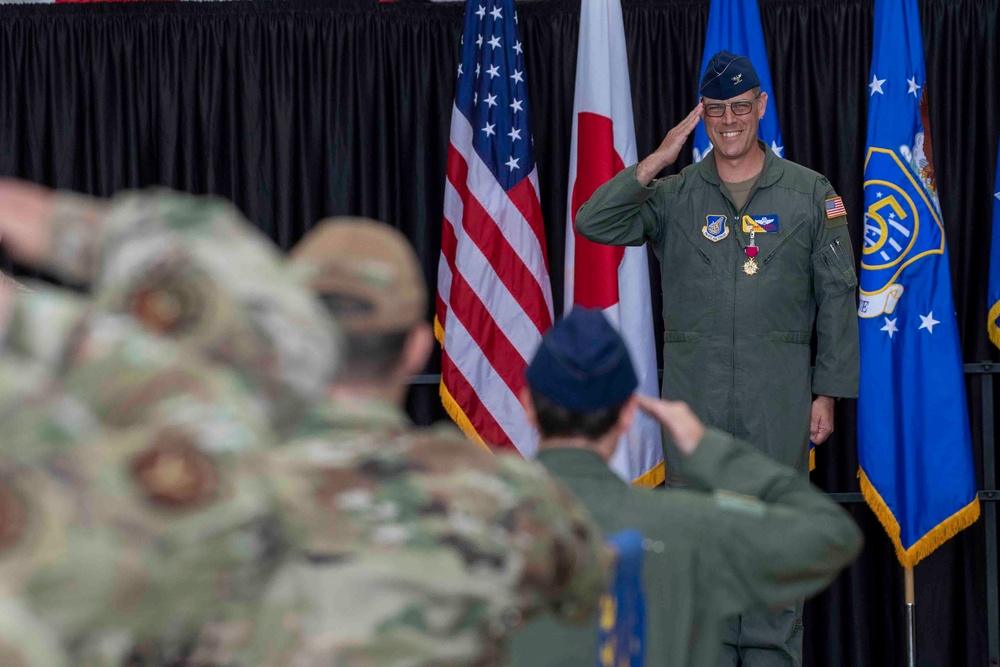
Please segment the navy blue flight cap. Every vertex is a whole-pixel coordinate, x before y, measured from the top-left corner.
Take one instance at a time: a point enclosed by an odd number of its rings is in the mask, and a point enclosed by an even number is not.
[[[756,72],[749,58],[745,56],[739,56],[724,50],[713,55],[709,61],[701,80],[699,91],[702,96],[712,99],[721,100],[727,100],[755,87],[760,86],[760,82]]]
[[[557,322],[544,337],[526,372],[527,385],[536,393],[565,408],[579,412],[589,412],[624,404],[637,388],[638,382],[625,342],[601,311],[575,307],[563,320]]]

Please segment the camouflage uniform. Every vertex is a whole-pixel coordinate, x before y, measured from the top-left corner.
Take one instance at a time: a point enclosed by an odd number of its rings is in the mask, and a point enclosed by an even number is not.
[[[414,430],[391,437],[401,420],[385,405],[374,405],[367,415],[354,414],[356,427],[367,416],[369,431],[332,424],[325,430],[317,422],[293,441],[263,455],[287,532],[297,548],[272,581],[264,602],[247,664],[264,666],[297,665],[501,665],[506,651],[506,635],[526,617],[548,608],[564,618],[575,619],[591,610],[603,585],[608,556],[592,523],[575,500],[536,465],[512,456],[494,456],[459,436],[438,430]]]
[[[494,456],[453,430],[412,429],[398,404],[372,398],[348,380],[333,387],[333,399],[316,407],[290,441],[258,458],[272,481],[284,529],[295,548],[269,586],[244,663],[257,667],[310,665],[345,666],[495,665],[504,662],[507,635],[522,619],[547,608],[568,619],[585,616],[596,605],[610,560],[598,532],[578,502],[537,465],[514,457]],[[419,264],[409,243],[395,230],[371,221],[340,221],[319,226],[293,252],[294,261],[308,268],[313,286],[340,318],[350,348],[358,340],[406,334],[408,343],[420,337],[426,301]],[[397,396],[398,373],[387,379],[375,373],[361,382]],[[357,371],[348,359],[348,377]]]
[[[210,624],[206,637],[250,652],[250,664],[344,652],[346,646],[326,634],[356,601],[365,614],[347,630],[350,657],[392,665],[380,652],[402,644],[410,654],[434,663],[441,655],[490,664],[500,652],[499,636],[522,615],[549,606],[568,617],[589,612],[600,591],[608,557],[595,530],[572,499],[533,464],[491,456],[468,443],[430,434],[394,435],[407,424],[399,411],[360,428],[356,410],[323,404],[304,421],[299,419],[311,396],[328,383],[331,357],[320,354],[307,370],[308,383],[285,373],[307,357],[278,334],[288,327],[268,328],[296,298],[236,298],[207,270],[197,282],[186,284],[187,271],[201,271],[197,262],[177,265],[151,283],[143,283],[156,261],[134,262],[125,221],[119,245],[100,246],[101,267],[87,273],[95,282],[93,305],[47,289],[19,299],[9,314],[1,363],[20,364],[36,373],[39,387],[0,387],[0,428],[5,435],[0,480],[23,483],[7,502],[0,497],[0,519],[13,517],[10,543],[0,542],[0,601],[33,622],[37,638],[0,635],[0,648],[31,667],[52,664],[116,667],[135,645],[155,660],[176,656],[198,627],[210,619],[259,620],[262,630],[249,648],[238,623]],[[270,576],[274,555],[265,529],[274,492],[292,549],[277,579]],[[316,592],[348,582],[363,582],[394,594],[361,600],[345,595],[333,603]],[[168,228],[167,259],[192,256],[180,217]],[[294,443],[276,451],[269,424],[291,431],[300,422]],[[333,328],[316,312],[316,340],[331,341]],[[328,527],[343,521],[351,541],[329,540]],[[270,584],[263,612],[256,614],[257,587]],[[136,331],[133,317],[174,341]],[[217,321],[205,302],[222,304],[228,316]],[[205,359],[225,362],[239,373],[234,378]],[[49,663],[40,652],[47,646],[63,649]],[[205,260],[211,266],[213,245],[204,243]],[[392,588],[410,582],[421,589]]]
[[[225,614],[248,615],[275,559],[268,485],[242,467],[245,454],[275,446],[275,429],[290,428],[324,390],[334,370],[340,349],[335,325],[270,245],[244,224],[235,208],[219,200],[156,191],[123,195],[108,206],[78,195],[58,195],[52,222],[52,253],[46,267],[65,280],[92,284],[90,300],[42,286],[18,298],[7,314],[0,365],[5,371],[0,379],[0,523],[11,526],[11,540],[0,540],[0,605],[23,619],[24,632],[7,633],[14,625],[0,625],[1,664],[52,665],[117,665],[137,644],[156,659],[179,654],[203,621]],[[5,496],[3,483],[18,481]]]
[[[247,222],[231,203],[215,197],[198,197],[160,189],[121,194],[108,203],[70,193],[57,194],[51,222],[52,234],[51,253],[44,267],[66,282],[89,284],[95,309],[128,314],[154,333],[193,347],[208,359],[236,369],[260,402],[260,407],[279,430],[293,426],[306,407],[321,397],[338,364],[341,353],[338,330],[314,296],[288,268],[278,249]]]
[[[48,358],[52,375],[27,386],[6,372],[1,383],[0,432],[4,433],[0,474],[0,529],[9,539],[0,538],[0,584],[12,603],[36,619],[78,665],[119,665],[135,644],[150,640],[161,655],[179,654],[204,622],[242,605],[253,605],[273,566],[270,493],[264,482],[241,467],[243,455],[274,446],[276,440],[240,378],[173,343],[142,332],[129,317],[88,310],[85,302],[56,290],[40,290],[15,302],[8,321],[7,342],[35,340],[35,359]],[[43,332],[29,333],[44,311],[71,325],[66,341],[46,341]],[[38,649],[29,637],[4,637],[0,626],[0,650]],[[0,363],[11,368],[41,366],[12,354],[18,347],[8,346]]]

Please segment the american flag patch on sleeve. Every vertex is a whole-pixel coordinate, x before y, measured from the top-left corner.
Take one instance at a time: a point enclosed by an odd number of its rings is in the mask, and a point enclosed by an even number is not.
[[[846,216],[846,210],[842,201],[841,197],[836,197],[825,200],[826,213],[829,220],[830,219],[842,216]]]

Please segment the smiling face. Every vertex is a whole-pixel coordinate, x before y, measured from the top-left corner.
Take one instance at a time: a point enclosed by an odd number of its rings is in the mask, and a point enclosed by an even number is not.
[[[718,157],[737,159],[749,154],[757,145],[758,125],[766,110],[767,93],[759,93],[759,88],[754,88],[726,100],[717,100],[709,98],[702,98],[704,110],[703,118],[708,136]],[[744,115],[737,115],[732,108],[732,102],[751,102],[752,106],[750,112]],[[713,105],[725,104],[724,113],[717,118],[709,115]]]

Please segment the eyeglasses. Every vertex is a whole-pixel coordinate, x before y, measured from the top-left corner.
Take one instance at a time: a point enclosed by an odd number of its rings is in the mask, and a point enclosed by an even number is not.
[[[753,103],[759,99],[760,93],[756,97],[751,100],[740,100],[729,103],[703,103],[704,111],[705,115],[709,117],[721,117],[725,115],[726,107],[731,107],[733,114],[738,116],[747,115],[753,110]]]

